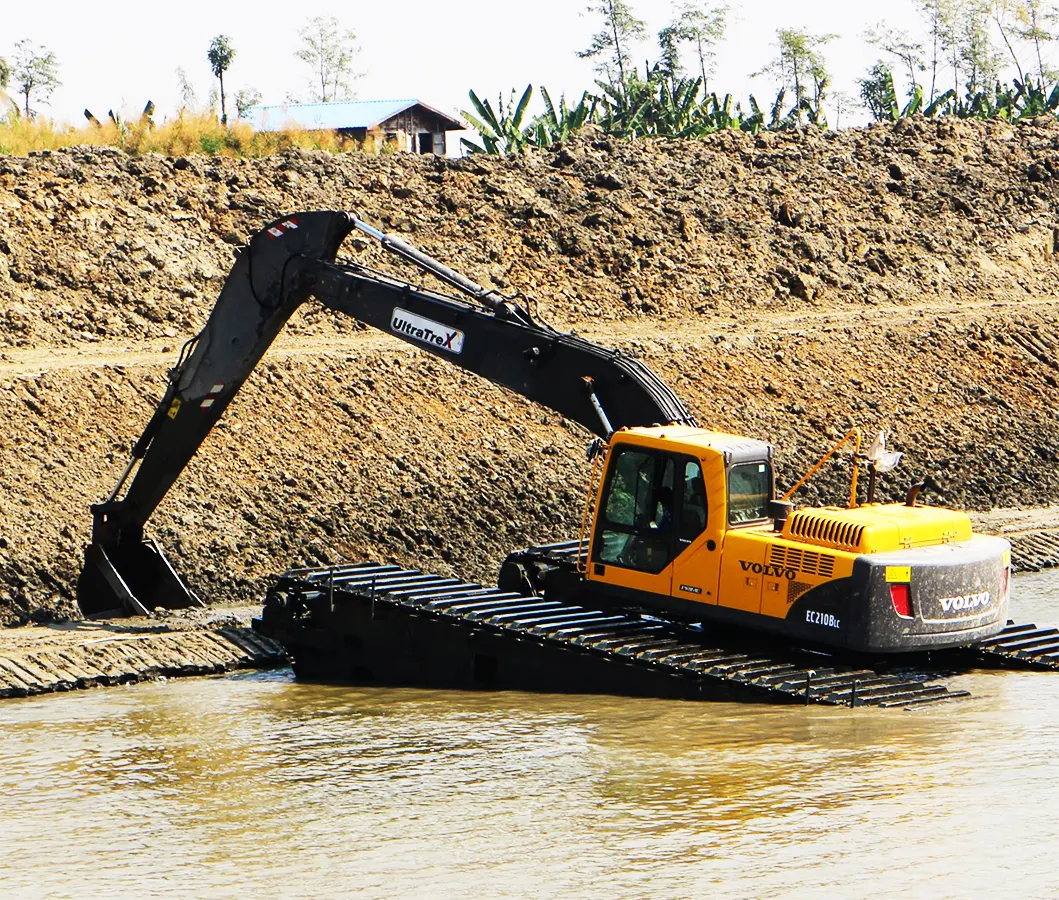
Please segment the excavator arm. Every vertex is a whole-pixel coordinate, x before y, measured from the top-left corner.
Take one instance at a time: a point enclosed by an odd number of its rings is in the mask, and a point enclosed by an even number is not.
[[[671,390],[644,365],[625,355],[535,322],[526,309],[480,286],[400,240],[383,234],[346,212],[315,211],[288,216],[261,229],[240,254],[202,331],[184,346],[159,405],[134,446],[130,463],[108,499],[93,506],[93,530],[78,588],[78,601],[85,615],[144,614],[156,607],[178,608],[202,604],[186,587],[155,542],[144,539],[144,526],[291,315],[311,295],[327,307],[367,323],[551,409],[605,438],[620,427],[674,422],[692,424],[691,416]],[[355,227],[380,241],[383,247],[458,290],[466,299],[429,291],[358,266],[335,262],[341,242]]]

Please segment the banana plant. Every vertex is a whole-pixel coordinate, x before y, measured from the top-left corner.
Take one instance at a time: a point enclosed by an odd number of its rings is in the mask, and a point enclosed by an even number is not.
[[[739,129],[741,125],[741,116],[737,109],[733,116],[733,99],[731,94],[726,94],[723,101],[719,100],[716,93],[712,92],[709,98],[705,103],[707,121],[714,130],[721,130],[729,128]]]
[[[874,111],[877,116],[894,121],[914,116],[921,111],[923,102],[923,90],[921,85],[914,85],[907,103],[902,107],[899,101],[891,72],[887,69],[880,74],[881,84],[881,94],[878,98],[879,108]]]
[[[786,94],[786,89],[781,87],[771,108],[768,128],[771,130],[778,130],[786,126],[791,115],[784,116],[783,111],[783,107]]]
[[[700,104],[698,97],[702,84],[702,78],[682,78],[672,83],[669,79],[659,78],[660,84],[653,124],[655,132],[660,135],[678,137],[695,137],[702,136],[716,130],[708,118],[706,104]]]
[[[949,89],[934,99],[922,112],[925,117],[931,118],[946,114],[956,97],[956,93],[954,89]]]
[[[571,108],[566,104],[565,95],[561,96],[558,108],[554,105],[546,88],[542,86],[541,93],[545,108],[545,112],[534,120],[531,126],[534,145],[541,147],[547,147],[566,139],[574,132],[595,119],[596,113],[596,100],[585,91],[576,107]]]
[[[822,104],[815,104],[810,98],[802,98],[799,105],[800,109],[804,113],[807,124],[812,125],[822,130],[826,130],[828,127],[826,113]]]
[[[1028,78],[1026,82],[1014,81],[1012,87],[1002,85],[998,82],[990,89],[959,97],[954,89],[950,89],[933,101],[922,113],[927,117],[950,116],[957,118],[988,120],[995,119],[1014,122],[1046,115],[1056,115],[1059,110],[1059,84],[1053,85],[1048,91],[1043,84],[1036,85]]]
[[[685,138],[700,137],[713,132],[717,127],[710,115],[710,100],[699,101],[702,78],[673,78],[656,65],[643,78],[637,73],[632,73],[619,85],[597,81],[602,93],[596,98],[599,110],[598,121],[604,130],[613,135],[623,137],[652,136]]]
[[[502,95],[498,98],[496,112],[488,100],[480,100],[473,90],[469,90],[469,97],[477,115],[462,110],[464,117],[478,133],[482,140],[482,145],[461,137],[461,143],[468,153],[485,153],[495,155],[504,155],[524,152],[531,143],[533,129],[529,126],[523,126],[523,120],[534,89],[530,83],[519,101],[515,103],[516,92],[512,90],[509,101],[505,104]]]
[[[1016,119],[1033,118],[1044,115],[1050,114],[1054,115],[1059,107],[1059,84],[1053,86],[1051,92],[1046,94],[1043,83],[1035,85],[1031,79],[1027,79],[1025,83],[1014,80],[1015,92],[1012,104],[1017,108]]]
[[[752,113],[748,116],[742,114],[740,109],[741,120],[740,129],[756,136],[765,125],[765,117],[754,95],[752,93],[749,97],[749,105]]]
[[[922,110],[924,93],[921,85],[915,85],[906,105],[898,111],[896,102],[892,108],[892,112],[896,112],[896,118],[910,118]]]
[[[633,138],[652,133],[649,124],[651,118],[649,114],[654,100],[653,93],[654,85],[642,80],[637,73],[633,72],[626,76],[625,81],[617,84],[597,80],[596,84],[603,93],[596,98],[600,112],[599,122],[604,131],[612,136]]]

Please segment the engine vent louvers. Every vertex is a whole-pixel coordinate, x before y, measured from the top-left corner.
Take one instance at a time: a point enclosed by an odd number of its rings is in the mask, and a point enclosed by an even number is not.
[[[771,565],[800,572],[804,574],[827,578],[832,576],[834,568],[834,557],[813,551],[805,550],[780,546],[771,546],[768,560]]]
[[[790,534],[803,540],[849,550],[859,550],[864,536],[865,525],[833,519],[825,515],[797,512],[790,517]]]

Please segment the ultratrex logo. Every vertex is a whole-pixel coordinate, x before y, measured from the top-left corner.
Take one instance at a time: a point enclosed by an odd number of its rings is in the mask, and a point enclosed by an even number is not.
[[[979,593],[949,597],[938,598],[944,612],[963,610],[970,610],[987,606],[991,603],[991,595],[989,591]]]
[[[391,319],[391,331],[428,345],[459,355],[463,348],[465,335],[462,331],[451,329],[437,322],[395,307]]]

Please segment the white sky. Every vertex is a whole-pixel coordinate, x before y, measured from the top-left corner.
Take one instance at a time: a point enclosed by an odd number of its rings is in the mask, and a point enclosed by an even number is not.
[[[110,107],[137,115],[149,98],[156,103],[159,119],[173,114],[179,101],[175,68],[183,67],[203,103],[214,81],[205,56],[211,38],[218,34],[230,35],[238,53],[225,81],[229,98],[241,87],[256,86],[266,103],[283,103],[288,93],[304,93],[308,68],[293,56],[299,44],[297,30],[313,15],[333,15],[357,33],[362,50],[358,67],[366,74],[354,86],[360,100],[416,97],[446,112],[468,109],[467,89],[492,98],[530,83],[547,87],[554,100],[564,91],[575,99],[593,83],[592,65],[574,54],[587,46],[598,22],[580,13],[588,0],[531,0],[512,4],[503,0],[407,0],[391,3],[340,4],[308,0],[297,4],[257,0],[136,0],[56,0],[32,3],[5,0],[0,17],[0,55],[10,58],[15,40],[27,38],[57,53],[63,85],[41,111],[59,120],[80,124],[85,106],[101,118]],[[814,0],[734,0],[732,21],[719,56],[713,86],[743,101],[752,90],[764,108],[776,92],[769,77],[749,77],[771,58],[777,27],[800,27],[812,32],[842,35],[825,49],[834,88],[856,95],[855,81],[880,54],[861,39],[864,29],[884,18],[894,27],[921,30],[912,0],[889,0],[884,4]],[[647,22],[652,36],[672,18],[671,0],[632,0],[633,9]],[[639,60],[657,57],[653,37],[634,56]]]

